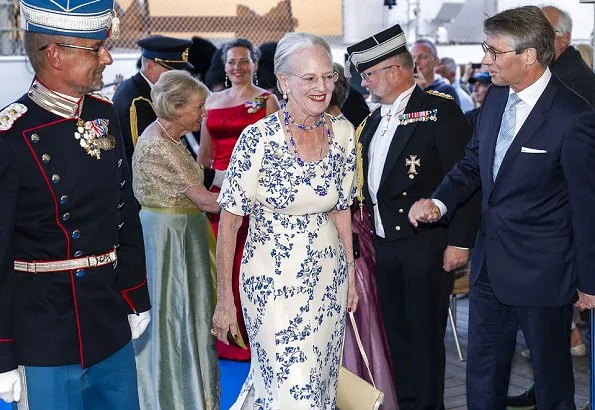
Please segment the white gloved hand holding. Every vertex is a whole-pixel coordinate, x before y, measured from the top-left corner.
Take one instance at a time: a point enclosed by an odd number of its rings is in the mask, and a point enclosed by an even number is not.
[[[138,314],[129,314],[128,319],[131,331],[132,336],[132,340],[138,339],[143,333],[146,329],[151,320],[149,311],[145,311],[147,312],[142,312]]]
[[[7,403],[17,402],[20,401],[22,388],[21,383],[21,378],[19,373],[16,369],[4,373],[0,373],[0,398]]]

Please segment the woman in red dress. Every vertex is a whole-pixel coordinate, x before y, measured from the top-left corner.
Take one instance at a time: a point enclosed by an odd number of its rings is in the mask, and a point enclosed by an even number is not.
[[[226,76],[226,89],[212,94],[208,97],[205,104],[207,116],[202,125],[198,159],[200,164],[224,171],[228,166],[234,146],[243,129],[279,109],[279,104],[275,96],[269,92],[257,86],[256,71],[260,52],[250,41],[243,39],[236,39],[223,46],[222,55]],[[248,228],[248,219],[245,217],[238,233],[234,260],[232,282],[234,299],[237,307],[237,320],[242,339],[246,344],[248,340],[244,324],[239,295],[239,270]],[[251,360],[249,345],[245,350],[234,343],[227,345],[217,341],[217,350],[220,358],[245,361]],[[211,223],[216,236],[218,231],[219,215],[210,214]],[[217,193],[218,187],[211,190]]]

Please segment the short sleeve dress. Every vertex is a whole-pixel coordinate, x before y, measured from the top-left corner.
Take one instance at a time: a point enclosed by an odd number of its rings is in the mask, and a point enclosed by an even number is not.
[[[328,213],[334,209],[342,210],[349,208],[355,194],[355,140],[353,128],[347,120],[326,116],[325,120],[334,131],[330,154],[321,160],[300,164],[286,143],[278,111],[246,128],[236,144],[219,198],[222,208],[236,215],[249,215],[249,231],[243,254],[240,277],[240,291],[243,314],[252,350],[251,369],[233,409],[335,409],[337,378],[340,365],[340,355],[345,326],[348,280],[345,254],[336,228]]]

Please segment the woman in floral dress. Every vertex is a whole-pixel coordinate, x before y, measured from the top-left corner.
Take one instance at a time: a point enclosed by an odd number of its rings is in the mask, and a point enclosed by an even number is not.
[[[279,104],[274,95],[254,84],[259,53],[258,49],[246,39],[236,39],[223,46],[222,53],[226,76],[226,84],[231,87],[210,95],[206,100],[207,117],[202,125],[198,161],[204,166],[223,171],[227,169],[233,149],[243,129],[279,109]],[[248,218],[245,218],[237,236],[232,277],[232,288],[236,305],[240,306],[239,285],[239,277],[242,253],[248,230]],[[250,360],[250,346],[244,348],[234,343],[228,344],[217,342],[217,350],[220,357],[226,359],[244,361]],[[242,341],[247,342],[247,338],[241,312],[238,311],[238,326]],[[209,218],[216,236],[218,231],[219,214],[210,214]],[[212,187],[211,191],[218,192],[218,187]]]
[[[219,340],[226,342],[228,333],[237,334],[236,310],[231,289],[231,275],[236,235],[244,215],[249,215],[250,223],[241,266],[240,289],[242,310],[252,350],[251,369],[233,409],[335,409],[337,379],[347,309],[355,310],[357,306],[354,278],[350,207],[355,191],[355,140],[353,128],[347,120],[334,118],[325,114],[337,76],[333,68],[328,44],[321,38],[305,33],[289,33],[279,42],[275,56],[275,69],[280,89],[287,98],[287,106],[244,130],[235,148],[219,198],[222,209],[217,248],[218,300],[213,321],[213,332]]]

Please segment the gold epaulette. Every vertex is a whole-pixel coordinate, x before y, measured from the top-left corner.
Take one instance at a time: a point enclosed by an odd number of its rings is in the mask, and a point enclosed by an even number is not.
[[[18,103],[12,103],[1,111],[0,112],[0,132],[9,130],[13,126],[14,122],[25,114],[28,110],[26,106],[22,104]]]
[[[454,100],[454,97],[448,94],[447,94],[433,90],[428,90],[427,92],[428,94],[436,96],[441,97],[448,100]]]
[[[356,142],[356,167],[357,189],[357,197],[359,204],[361,216],[363,220],[363,202],[364,198],[363,193],[364,178],[363,159],[363,146],[360,140],[360,136],[365,126],[367,120],[372,114],[371,112],[358,126],[355,132]]]
[[[152,102],[148,99],[144,97],[140,96],[132,100],[130,111],[130,122],[131,134],[133,146],[135,146],[137,142],[138,138],[138,129],[137,112],[135,103],[138,101],[146,101],[153,109]]]
[[[89,94],[88,95],[88,96],[112,105],[113,103],[110,98],[98,92],[94,92]]]

